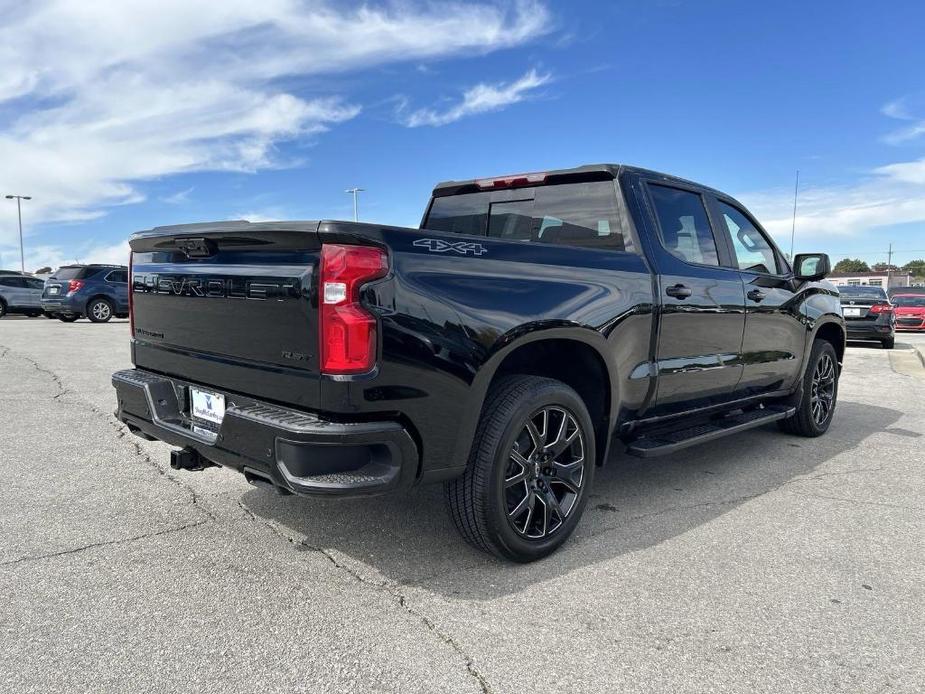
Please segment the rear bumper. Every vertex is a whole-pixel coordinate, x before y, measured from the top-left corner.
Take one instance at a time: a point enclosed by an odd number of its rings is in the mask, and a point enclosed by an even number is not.
[[[894,325],[890,322],[878,320],[874,321],[868,320],[845,320],[847,340],[880,340],[889,339],[894,333]]]
[[[213,463],[241,471],[251,481],[273,484],[280,491],[306,495],[335,496],[358,496],[384,493],[411,486],[418,474],[418,451],[413,439],[401,423],[393,421],[357,422],[332,421],[313,414],[281,407],[225,392],[226,408],[222,425],[196,424],[188,415],[188,383],[139,369],[130,369],[113,374],[112,381],[117,393],[118,407],[116,415],[133,433],[177,446],[194,449],[201,457]]]
[[[62,295],[54,297],[43,297],[41,304],[41,308],[45,311],[51,313],[82,313],[85,309],[83,297]]]

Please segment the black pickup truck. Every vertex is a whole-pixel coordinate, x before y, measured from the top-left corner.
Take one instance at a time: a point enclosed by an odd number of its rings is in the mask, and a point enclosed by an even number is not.
[[[545,556],[565,541],[578,522],[592,487],[595,468],[604,464],[613,445],[637,456],[654,456],[775,421],[785,431],[806,436],[822,435],[831,423],[846,340],[837,290],[823,279],[830,267],[825,254],[797,255],[792,268],[749,212],[729,195],[688,181],[629,166],[595,165],[572,169],[439,184],[418,230],[338,221],[261,223],[223,222],[156,228],[131,237],[132,358],[136,368],[114,374],[119,418],[134,434],[176,445],[170,464],[181,470],[217,464],[238,470],[251,482],[287,494],[357,496],[443,482],[452,518],[465,538],[475,546],[512,560],[529,561]]]

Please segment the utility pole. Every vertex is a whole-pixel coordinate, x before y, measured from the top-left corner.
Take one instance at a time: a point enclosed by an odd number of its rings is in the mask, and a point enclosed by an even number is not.
[[[892,257],[892,243],[890,243],[888,249],[887,274],[887,289],[889,289],[891,285],[891,279]]]
[[[19,230],[21,265],[21,271],[25,274],[24,263],[24,256],[23,239],[22,226],[21,203],[22,200],[32,200],[31,196],[11,195],[5,195],[6,199],[16,199],[17,201]]]
[[[345,192],[353,195],[354,217],[354,222],[358,222],[358,193],[366,190],[358,187],[353,187],[355,188],[347,189]]]
[[[792,228],[790,252],[790,261],[793,262],[794,252],[795,225],[797,208],[797,201],[799,181],[799,169],[796,172],[796,177],[794,193]]]

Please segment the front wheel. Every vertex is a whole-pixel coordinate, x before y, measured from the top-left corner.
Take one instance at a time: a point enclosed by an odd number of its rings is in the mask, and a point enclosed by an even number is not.
[[[886,339],[882,340],[882,345],[884,349],[893,349],[895,346],[895,337],[891,337]]]
[[[817,437],[826,432],[830,425],[836,407],[839,371],[836,352],[830,342],[818,340],[814,343],[803,381],[803,394],[795,414],[787,419],[778,421],[780,429],[788,433],[809,437]]]
[[[490,389],[484,406],[465,473],[445,485],[445,494],[451,515],[458,530],[471,545],[502,558],[519,562],[530,562],[547,556],[565,542],[577,525],[587,500],[595,469],[595,442],[593,425],[585,404],[575,391],[563,383],[552,379],[528,376],[504,377]]]

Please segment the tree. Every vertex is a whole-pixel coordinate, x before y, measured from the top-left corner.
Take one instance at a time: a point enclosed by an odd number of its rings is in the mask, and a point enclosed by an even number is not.
[[[41,268],[40,268],[33,273],[37,275],[42,274],[48,274],[52,272],[52,268],[50,267],[46,266]]]
[[[872,266],[872,270],[878,272],[894,272],[899,271],[899,267],[895,265],[881,262]]]
[[[837,262],[834,267],[834,272],[841,273],[869,272],[870,268],[867,263],[859,259],[854,259],[846,258]]]
[[[918,260],[913,260],[905,264],[902,268],[903,271],[909,272],[916,276],[925,276],[925,259],[916,259]]]

